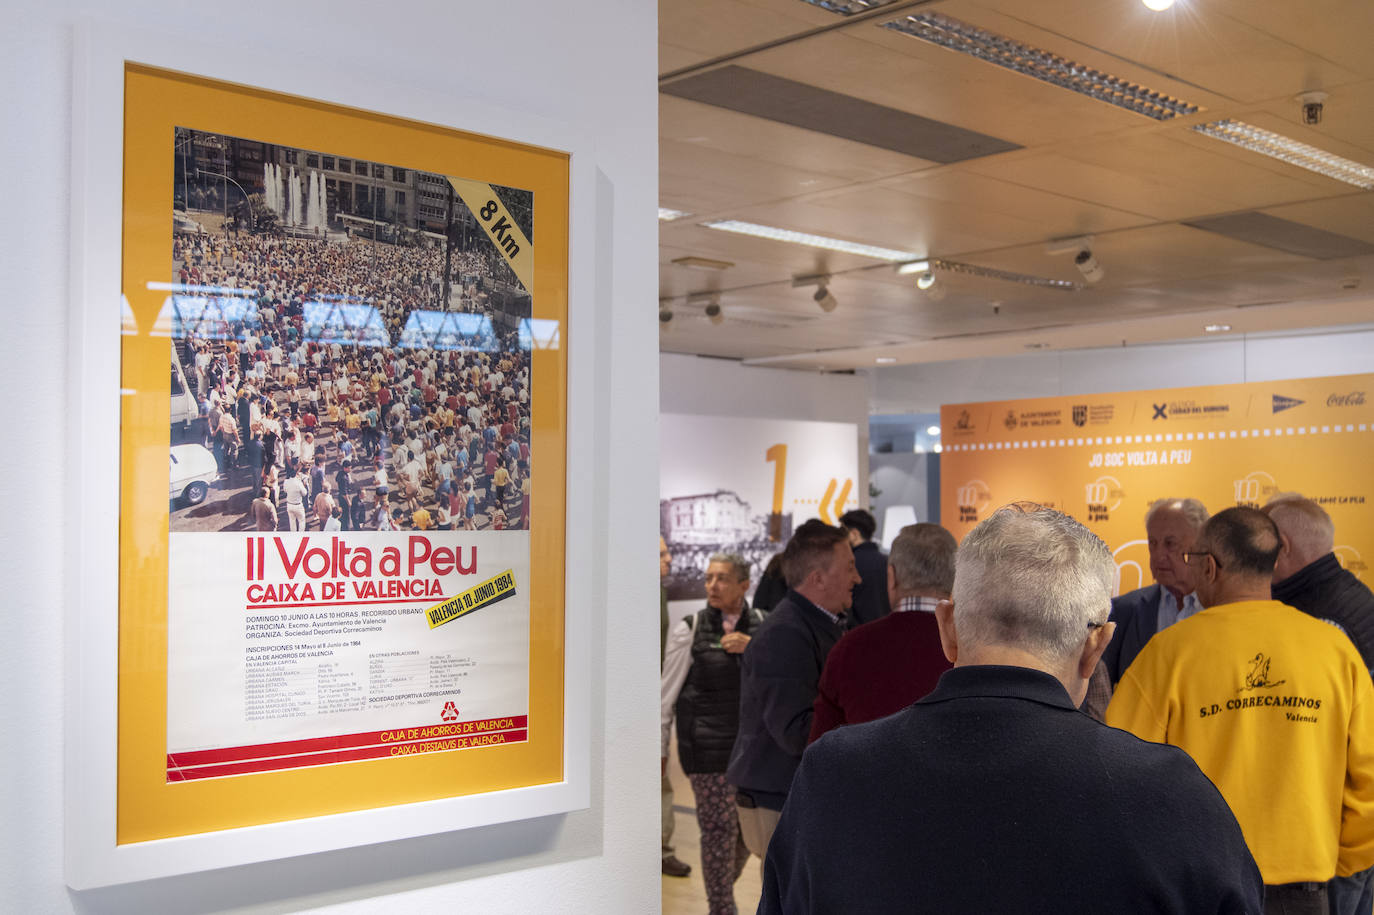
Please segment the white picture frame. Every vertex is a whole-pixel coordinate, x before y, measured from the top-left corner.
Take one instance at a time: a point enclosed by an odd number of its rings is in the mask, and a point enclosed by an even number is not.
[[[285,61],[184,36],[89,22],[76,31],[73,72],[71,245],[67,477],[71,483],[66,522],[69,567],[79,571],[63,585],[65,631],[65,875],[69,887],[88,889],[546,816],[552,833],[559,828],[556,816],[590,805],[591,613],[596,541],[572,535],[572,519],[592,516],[597,495],[590,487],[567,485],[565,506],[564,727],[562,782],[123,845],[116,844],[119,533],[119,461],[83,461],[119,437],[121,250],[124,67],[132,62],[566,152],[570,158],[568,321],[561,345],[576,341],[567,361],[567,481],[590,478],[599,425],[609,420],[592,406],[593,368],[603,342],[592,332],[596,253],[599,245],[596,206],[597,175],[591,139],[577,128],[480,99],[371,79],[340,85],[334,71],[305,56]]]

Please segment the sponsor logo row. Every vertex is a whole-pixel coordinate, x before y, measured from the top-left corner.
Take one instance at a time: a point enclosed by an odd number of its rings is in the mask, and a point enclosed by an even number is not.
[[[999,422],[1006,430],[1055,428],[1065,426],[1067,422],[1078,428],[1109,424],[1117,418],[1116,403],[1099,404],[1073,404],[1067,409],[1008,409]],[[1150,402],[1150,422],[1189,419],[1227,417],[1234,415],[1231,403],[1199,401],[1193,398]],[[1330,392],[1322,403],[1329,408],[1366,406],[1368,394],[1363,390]],[[954,422],[952,432],[956,435],[968,435],[980,431],[970,409],[961,409]],[[1271,396],[1271,413],[1276,414],[1305,405],[1309,401],[1274,392]]]

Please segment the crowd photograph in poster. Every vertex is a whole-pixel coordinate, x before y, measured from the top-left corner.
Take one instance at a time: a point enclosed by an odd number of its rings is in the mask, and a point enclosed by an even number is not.
[[[256,530],[527,529],[529,520],[530,431],[529,294],[446,176],[178,127],[175,136],[170,298],[171,531]],[[533,200],[528,191],[496,187],[526,243],[533,237]]]

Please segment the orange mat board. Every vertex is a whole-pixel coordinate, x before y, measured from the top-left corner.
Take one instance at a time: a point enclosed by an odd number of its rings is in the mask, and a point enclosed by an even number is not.
[[[564,775],[564,575],[569,187],[568,154],[129,63],[125,71],[122,375],[118,701],[117,841],[121,844],[558,782]],[[528,604],[527,650],[513,675],[527,682],[528,709],[465,722],[460,701],[433,719],[402,720],[372,742],[303,735],[285,751],[215,760],[216,778],[170,757],[168,740],[169,688],[169,621],[177,602],[197,599],[190,590],[168,591],[175,569],[168,550],[172,536],[238,537],[248,543],[249,533],[170,533],[164,455],[169,446],[168,320],[174,231],[175,140],[178,128],[462,179],[472,194],[489,185],[532,191],[537,234],[530,240],[500,224],[507,211],[493,204],[486,232],[530,289],[538,332],[529,353],[531,483],[529,504],[527,578],[516,576],[510,591]],[[446,578],[459,564],[451,562],[432,575],[406,578],[420,612],[453,597]],[[432,630],[449,634],[503,611],[515,602],[479,596],[468,615]],[[309,613],[345,615],[342,583],[336,591],[293,595]],[[236,567],[238,613],[244,614],[244,545],[226,552]],[[413,558],[415,531],[395,533],[402,554]],[[349,600],[378,600],[378,591],[349,587]],[[470,586],[507,571],[507,565],[475,572]],[[298,757],[291,767],[262,762],[286,755]],[[249,693],[244,683],[227,683],[226,690]],[[286,600],[262,590],[253,600]],[[285,562],[296,556],[289,542],[281,554]],[[483,543],[484,533],[474,531],[466,542]],[[246,565],[252,577],[254,559],[250,546]],[[430,534],[437,557],[442,539]]]

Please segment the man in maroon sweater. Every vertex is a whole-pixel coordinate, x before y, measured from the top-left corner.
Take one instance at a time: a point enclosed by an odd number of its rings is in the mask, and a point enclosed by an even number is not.
[[[848,632],[829,653],[819,684],[809,742],[813,742],[828,730],[841,725],[874,720],[899,711],[933,690],[942,673],[952,666],[943,653],[934,610],[938,602],[949,599],[954,577],[954,561],[957,545],[952,535],[937,524],[923,523],[904,527],[892,545],[887,567],[887,587],[893,613]]]

